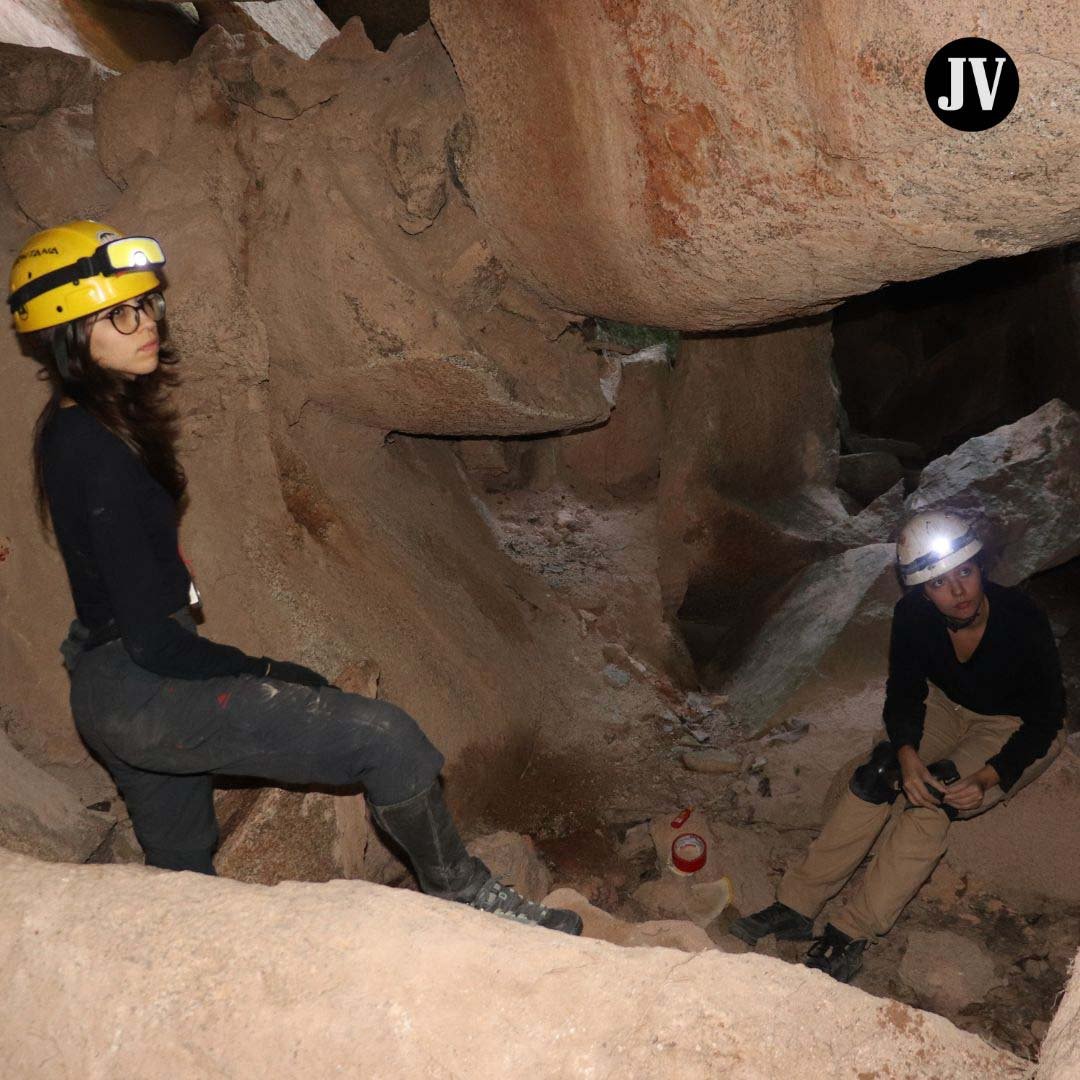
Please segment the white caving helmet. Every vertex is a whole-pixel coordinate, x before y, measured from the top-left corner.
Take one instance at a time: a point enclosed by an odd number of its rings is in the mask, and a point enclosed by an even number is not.
[[[897,543],[897,559],[899,572],[905,586],[920,584],[938,577],[966,561],[982,549],[983,545],[967,521],[955,514],[944,511],[924,511],[915,515],[904,525]]]

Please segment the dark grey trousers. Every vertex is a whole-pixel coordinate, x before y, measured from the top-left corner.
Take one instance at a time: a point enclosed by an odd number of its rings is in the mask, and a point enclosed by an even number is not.
[[[71,677],[70,707],[80,736],[111,774],[123,797],[148,865],[213,873],[212,856],[219,837],[212,799],[213,774],[260,778],[281,783],[344,786],[362,785],[372,804],[379,806],[402,802],[432,786],[445,761],[407,712],[393,704],[328,687],[317,689],[247,674],[194,680],[160,676],[132,662],[120,638],[84,652],[80,644],[86,630],[76,619],[60,648]],[[174,617],[191,633],[198,633],[195,621],[186,608]]]

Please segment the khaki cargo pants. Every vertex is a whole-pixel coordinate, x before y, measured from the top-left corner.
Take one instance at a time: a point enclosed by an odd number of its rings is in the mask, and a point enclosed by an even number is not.
[[[810,918],[816,918],[826,901],[840,890],[865,857],[893,813],[889,827],[856,892],[832,921],[837,930],[856,938],[872,938],[886,933],[945,853],[950,820],[942,810],[910,806],[901,792],[899,814],[888,804],[871,804],[846,791],[801,863],[786,872],[776,893],[779,901]],[[946,758],[954,761],[961,776],[970,775],[996,754],[1020,724],[1018,716],[977,714],[953,702],[931,682],[926,703],[924,730],[919,749],[920,758],[927,764]],[[1046,754],[1027,767],[1007,794],[997,785],[987,790],[980,808],[960,813],[959,820],[976,816],[1011,796],[1042,774],[1065,746],[1066,732],[1061,730]]]

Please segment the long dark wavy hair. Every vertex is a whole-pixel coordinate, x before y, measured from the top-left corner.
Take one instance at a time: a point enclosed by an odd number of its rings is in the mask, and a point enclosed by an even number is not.
[[[91,315],[52,327],[18,336],[24,353],[41,365],[36,378],[49,383],[50,395],[34,426],[31,455],[35,508],[43,531],[48,534],[51,524],[44,479],[43,431],[61,407],[60,401],[66,395],[89,412],[131,449],[176,502],[178,522],[186,506],[187,477],[177,457],[178,413],[168,402],[168,391],[181,381],[175,366],[179,361],[167,344],[165,320],[159,323],[159,365],[153,372],[130,379],[93,361],[90,354]],[[62,334],[67,348],[69,375],[64,378],[53,354],[54,337]]]

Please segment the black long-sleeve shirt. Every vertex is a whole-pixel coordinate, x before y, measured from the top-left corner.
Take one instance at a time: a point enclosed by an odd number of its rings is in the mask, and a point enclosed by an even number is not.
[[[114,619],[132,661],[158,674],[191,679],[242,673],[262,674],[266,662],[234,647],[188,632],[168,616],[188,603],[190,576],[179,553],[176,506],[170,494],[157,482],[133,451],[81,405],[61,407],[43,432],[44,480],[56,537],[66,568],[78,619],[93,632]]]
[[[918,749],[923,730],[929,679],[952,701],[980,714],[1019,716],[1022,725],[987,762],[997,771],[1002,789],[1007,791],[1029,765],[1047,752],[1063,723],[1065,696],[1057,648],[1046,614],[1022,591],[987,581],[983,585],[991,607],[982,638],[972,656],[963,664],[957,659],[944,618],[920,590],[911,590],[896,603],[893,616],[884,715],[885,725],[894,749],[908,744]]]

